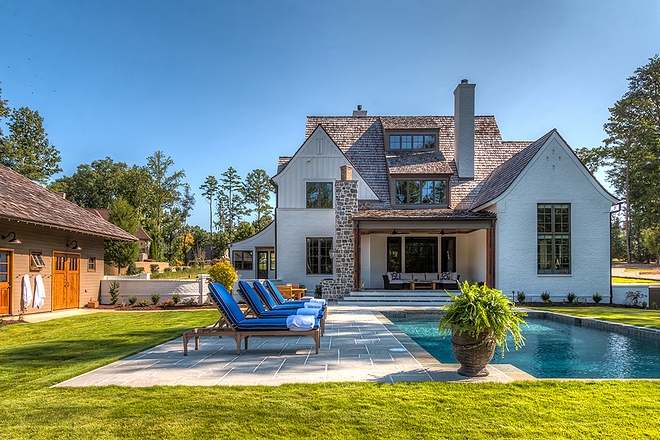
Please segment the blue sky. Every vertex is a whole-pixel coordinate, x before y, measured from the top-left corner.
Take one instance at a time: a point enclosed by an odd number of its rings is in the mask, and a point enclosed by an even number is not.
[[[79,164],[109,156],[118,161],[141,165],[157,149],[174,158],[176,170],[182,169],[198,200],[190,223],[208,227],[208,207],[198,188],[209,174],[217,177],[231,165],[243,176],[257,167],[275,174],[278,155],[292,155],[303,142],[306,115],[349,115],[358,103],[372,115],[452,115],[454,87],[464,78],[476,84],[476,114],[496,116],[504,140],[535,140],[555,127],[573,148],[601,145],[609,107],[627,91],[627,78],[660,50],[660,2],[655,0],[533,1],[288,1],[36,1],[0,0],[0,86],[11,107],[26,106],[41,113],[49,139],[61,151],[63,174],[71,175]]]

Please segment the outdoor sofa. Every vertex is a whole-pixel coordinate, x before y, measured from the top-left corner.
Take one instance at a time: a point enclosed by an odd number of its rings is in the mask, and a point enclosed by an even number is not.
[[[389,272],[383,275],[384,287],[388,290],[393,290],[410,289],[410,283],[413,282],[428,283],[435,282],[435,289],[457,290],[460,276],[455,272],[409,273]]]

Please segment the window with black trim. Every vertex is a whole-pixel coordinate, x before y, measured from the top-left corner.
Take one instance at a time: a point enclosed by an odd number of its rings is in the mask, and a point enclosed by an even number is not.
[[[389,150],[416,150],[420,149],[429,150],[436,148],[436,136],[432,134],[391,134],[389,137]]]
[[[306,208],[333,208],[333,186],[332,182],[306,182]]]
[[[332,262],[329,251],[332,247],[333,238],[306,238],[306,274],[332,274],[333,272]]]
[[[448,206],[447,179],[438,179],[436,180],[395,180],[395,204],[430,205]]]
[[[253,251],[233,251],[232,258],[233,256],[233,265],[236,270],[253,270]]]
[[[537,266],[538,274],[571,274],[570,243],[570,204],[537,204],[537,238],[538,260]]]

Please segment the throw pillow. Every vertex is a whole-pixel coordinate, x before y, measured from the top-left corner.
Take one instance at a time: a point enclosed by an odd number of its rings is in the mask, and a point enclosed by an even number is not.
[[[397,272],[390,272],[392,281],[393,280],[400,280],[400,274]]]
[[[450,273],[448,272],[442,272],[441,275],[440,279],[443,280],[450,280]]]

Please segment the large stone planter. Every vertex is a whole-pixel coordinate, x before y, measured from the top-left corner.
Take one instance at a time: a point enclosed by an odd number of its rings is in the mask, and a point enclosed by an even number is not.
[[[475,337],[471,336],[466,332],[459,334],[453,331],[451,340],[453,352],[456,359],[461,365],[458,371],[460,375],[471,377],[481,377],[489,374],[486,368],[487,364],[492,360],[495,350],[496,342],[492,334],[485,332]]]

